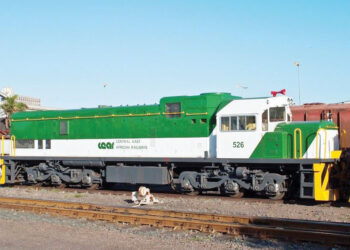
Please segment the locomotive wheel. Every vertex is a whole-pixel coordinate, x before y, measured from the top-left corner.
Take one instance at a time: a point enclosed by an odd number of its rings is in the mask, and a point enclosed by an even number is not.
[[[177,193],[180,193],[180,188],[177,186],[179,185],[177,185],[172,182],[170,184],[171,191],[172,190]]]
[[[95,183],[90,186],[86,188],[89,190],[95,190],[99,189],[100,185],[97,183]]]
[[[235,198],[241,198],[243,197],[245,193],[243,189],[239,189],[239,191],[235,193],[232,193],[226,192],[225,188],[223,187],[224,186],[220,187],[220,193],[221,195],[230,197]]]
[[[65,188],[66,186],[66,184],[64,183],[62,183],[58,185],[54,185],[54,187],[59,189],[60,188]]]
[[[274,195],[270,196],[269,195],[269,199],[275,200],[279,200],[284,198],[285,194],[285,192],[279,192]]]
[[[238,191],[240,192],[234,193],[225,193],[227,192],[221,193],[223,196],[226,196],[234,198],[242,198],[245,194],[243,190]]]
[[[278,200],[283,199],[286,193],[287,192],[277,192],[276,194],[269,196],[268,195],[269,199],[275,200]],[[282,187],[285,188],[286,184],[285,182],[282,182]]]
[[[42,187],[43,185],[43,183],[36,183],[31,185],[34,187]]]
[[[240,191],[234,194],[228,194],[230,193],[226,194],[226,195],[230,197],[237,198],[242,198],[244,195],[244,191],[240,190]]]
[[[190,195],[188,196],[193,196],[201,194],[201,191],[198,190],[188,191],[183,190],[180,185],[172,183],[171,182],[170,187],[174,192],[181,194]]]
[[[201,192],[198,190],[193,190],[195,191],[184,192],[184,194],[191,196],[195,196],[200,194]]]

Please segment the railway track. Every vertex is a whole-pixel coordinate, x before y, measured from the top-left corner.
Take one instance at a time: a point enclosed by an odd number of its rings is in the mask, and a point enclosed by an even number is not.
[[[37,213],[47,213],[53,215],[67,216],[73,218],[86,218],[92,220],[101,220],[109,222],[122,223],[128,223],[134,225],[148,225],[156,227],[168,227],[181,230],[195,230],[208,233],[217,232],[229,235],[244,235],[266,239],[269,238],[275,238],[294,241],[304,241],[320,243],[330,245],[343,245],[350,246],[350,223],[336,223],[282,219],[251,217],[245,217],[200,213],[185,212],[164,210],[148,209],[124,207],[114,207],[80,203],[12,198],[0,197],[0,208],[30,211]]]

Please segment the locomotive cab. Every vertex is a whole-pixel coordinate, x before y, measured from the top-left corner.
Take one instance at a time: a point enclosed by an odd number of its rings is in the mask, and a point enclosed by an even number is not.
[[[267,132],[273,132],[279,123],[287,123],[291,121],[291,112],[289,106],[292,102],[291,98],[284,96],[279,97],[261,98],[257,98],[234,100],[218,112],[216,117],[218,126],[217,135],[217,158],[250,158],[253,152],[263,137]]]

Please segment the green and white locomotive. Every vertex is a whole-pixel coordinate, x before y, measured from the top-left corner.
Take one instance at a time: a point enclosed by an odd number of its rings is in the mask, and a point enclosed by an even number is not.
[[[13,115],[11,132],[12,144],[10,153],[4,156],[2,183],[46,183],[54,185],[79,185],[89,187],[95,184],[123,183],[169,185],[184,193],[193,193],[211,190],[219,190],[225,195],[240,196],[247,192],[253,192],[273,198],[281,198],[287,193],[302,198],[321,200],[337,200],[338,191],[332,180],[339,156],[338,129],[332,122],[291,122],[291,98],[285,96],[256,98],[243,98],[226,93],[208,93],[195,96],[163,97],[158,105],[146,105],[54,111],[19,112]]]

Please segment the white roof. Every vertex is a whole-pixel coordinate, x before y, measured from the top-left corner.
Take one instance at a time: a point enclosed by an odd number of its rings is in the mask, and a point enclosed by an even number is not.
[[[253,98],[240,99],[232,101],[216,114],[219,116],[223,115],[236,114],[254,114],[261,113],[269,107],[288,106],[292,103],[292,98],[285,96],[280,96],[276,97]]]

